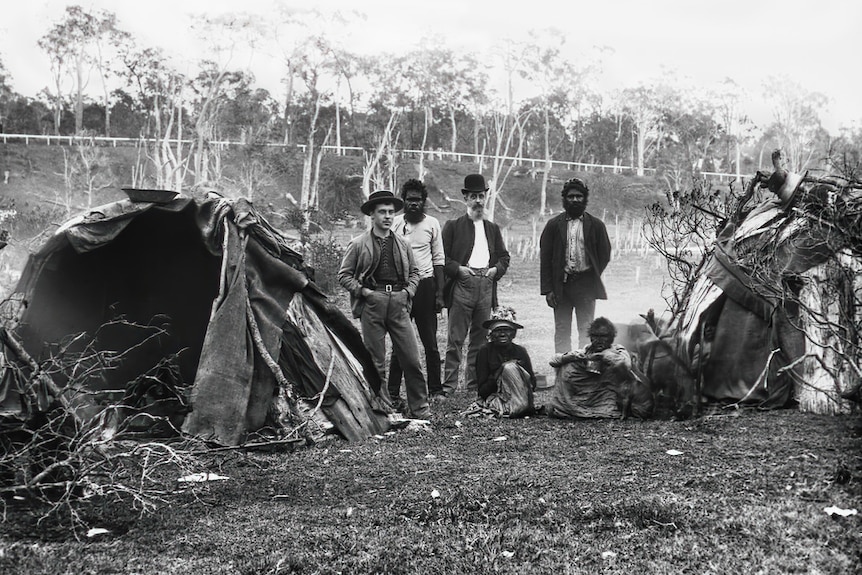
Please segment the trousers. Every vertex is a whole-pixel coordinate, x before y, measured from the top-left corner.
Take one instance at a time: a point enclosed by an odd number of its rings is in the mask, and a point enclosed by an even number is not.
[[[436,285],[434,277],[420,279],[413,301],[411,315],[416,326],[425,354],[428,392],[432,394],[441,392],[441,360],[437,340],[437,313],[435,308],[436,290]],[[393,351],[390,360],[388,383],[389,394],[393,398],[397,398],[400,394],[403,371],[397,356]]]
[[[572,275],[563,285],[563,293],[554,310],[555,333],[554,337],[555,353],[563,353],[573,350],[572,343],[572,314],[575,313],[578,339],[578,348],[582,348],[589,344],[588,329],[594,318],[596,301],[589,272]]]
[[[418,352],[418,346],[408,310],[407,292],[402,290],[390,292],[375,291],[366,297],[360,321],[364,343],[371,355],[382,381],[386,381],[385,374],[386,362],[385,335],[390,335],[393,351],[403,369],[408,406],[414,417],[426,418],[430,413],[426,381],[421,369]]]
[[[493,280],[479,274],[457,279],[453,288],[452,303],[448,311],[448,337],[444,371],[443,391],[448,395],[454,392],[458,387],[458,379],[464,341],[469,337],[465,383],[464,387],[469,389],[477,387],[475,363],[479,348],[487,341],[487,330],[481,325],[490,317],[493,286]]]

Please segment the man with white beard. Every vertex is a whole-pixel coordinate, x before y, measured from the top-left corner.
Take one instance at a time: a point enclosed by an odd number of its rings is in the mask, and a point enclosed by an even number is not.
[[[491,316],[491,310],[497,306],[497,283],[507,271],[510,260],[499,226],[485,219],[485,205],[488,189],[482,174],[466,175],[462,192],[467,208],[467,214],[445,223],[442,234],[445,257],[445,268],[444,304],[448,309],[448,338],[442,387],[445,395],[451,395],[458,387],[458,378],[462,357],[462,349],[469,332],[465,388],[476,390],[475,360],[479,349],[486,341],[487,329],[482,325]]]

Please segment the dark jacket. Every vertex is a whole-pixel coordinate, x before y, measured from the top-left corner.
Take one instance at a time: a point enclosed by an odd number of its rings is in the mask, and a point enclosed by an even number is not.
[[[445,256],[444,273],[446,277],[444,285],[444,303],[447,308],[451,307],[453,290],[460,266],[465,266],[469,260],[473,247],[475,236],[475,230],[473,222],[467,214],[456,219],[447,221],[442,229],[442,238]],[[497,282],[507,271],[510,261],[510,255],[505,246],[499,226],[492,222],[484,220],[484,228],[490,254],[489,267],[496,267],[497,271],[493,284],[492,299],[492,307],[497,307]]]
[[[540,241],[540,293],[544,295],[553,291],[559,301],[562,296],[568,243],[567,218],[564,211],[548,221],[542,233]],[[583,216],[583,226],[585,250],[586,256],[591,268],[593,280],[593,296],[597,299],[607,299],[607,293],[600,277],[611,259],[611,244],[604,223],[599,219],[585,212]]]
[[[338,273],[339,284],[349,292],[353,316],[357,318],[361,316],[365,301],[361,294],[363,287],[374,289],[376,283],[373,277],[374,272],[379,264],[380,254],[372,235],[373,231],[368,231],[352,239],[347,248]],[[412,302],[419,282],[419,272],[415,263],[412,250],[403,238],[394,233],[389,235],[396,240],[393,245],[395,264],[398,275],[404,279],[408,296],[408,302]]]

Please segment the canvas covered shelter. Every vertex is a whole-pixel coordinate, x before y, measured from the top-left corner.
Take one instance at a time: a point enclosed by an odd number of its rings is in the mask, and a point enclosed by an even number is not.
[[[845,359],[859,352],[852,325],[840,326],[858,321],[852,291],[859,291],[858,277],[822,272],[828,263],[840,260],[859,271],[859,237],[847,231],[860,222],[862,191],[848,182],[808,179],[788,172],[770,189],[777,193],[751,194],[738,213],[719,232],[712,252],[691,291],[675,326],[675,350],[694,378],[699,378],[702,402],[713,404],[732,404],[770,409],[792,406],[813,389],[822,405],[813,411],[834,412],[842,410],[841,389],[858,381],[858,374],[849,372],[838,357],[829,357],[830,342],[818,341],[827,324],[844,334],[841,342],[831,342],[843,347]],[[850,299],[835,308],[836,298],[849,291]],[[832,373],[824,373],[825,365]]]
[[[300,254],[245,200],[229,200],[213,194],[201,200],[180,196],[156,202],[126,199],[90,210],[64,224],[28,261],[14,292],[4,304],[7,367],[0,388],[0,415],[21,417],[32,408],[33,391],[26,389],[24,379],[52,356],[91,353],[90,358],[116,358],[107,369],[82,365],[52,372],[52,383],[85,419],[95,417],[104,410],[105,397],[142,398],[148,390],[129,395],[130,384],[168,376],[186,392],[177,404],[184,412],[170,415],[184,432],[219,444],[236,445],[261,428],[284,431],[294,427],[307,438],[312,430],[332,426],[347,439],[358,440],[385,431],[389,426],[386,410],[379,400],[380,380],[357,329],[314,284]]]

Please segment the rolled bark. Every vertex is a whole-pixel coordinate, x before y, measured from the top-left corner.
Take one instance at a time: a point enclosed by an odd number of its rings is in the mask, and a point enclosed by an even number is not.
[[[856,312],[847,309],[847,298],[842,296],[849,290],[861,290],[861,285],[846,286],[846,276],[836,272],[836,263],[827,263],[812,268],[805,274],[807,281],[799,296],[802,304],[802,318],[806,336],[806,358],[802,361],[801,381],[797,383],[797,396],[800,411],[822,414],[841,414],[850,412],[851,403],[839,395],[859,383],[858,371],[851,367],[848,362],[858,362],[855,346],[849,345],[842,333],[853,334],[853,325],[844,325]],[[840,258],[841,264],[859,267],[859,263],[848,256]]]

